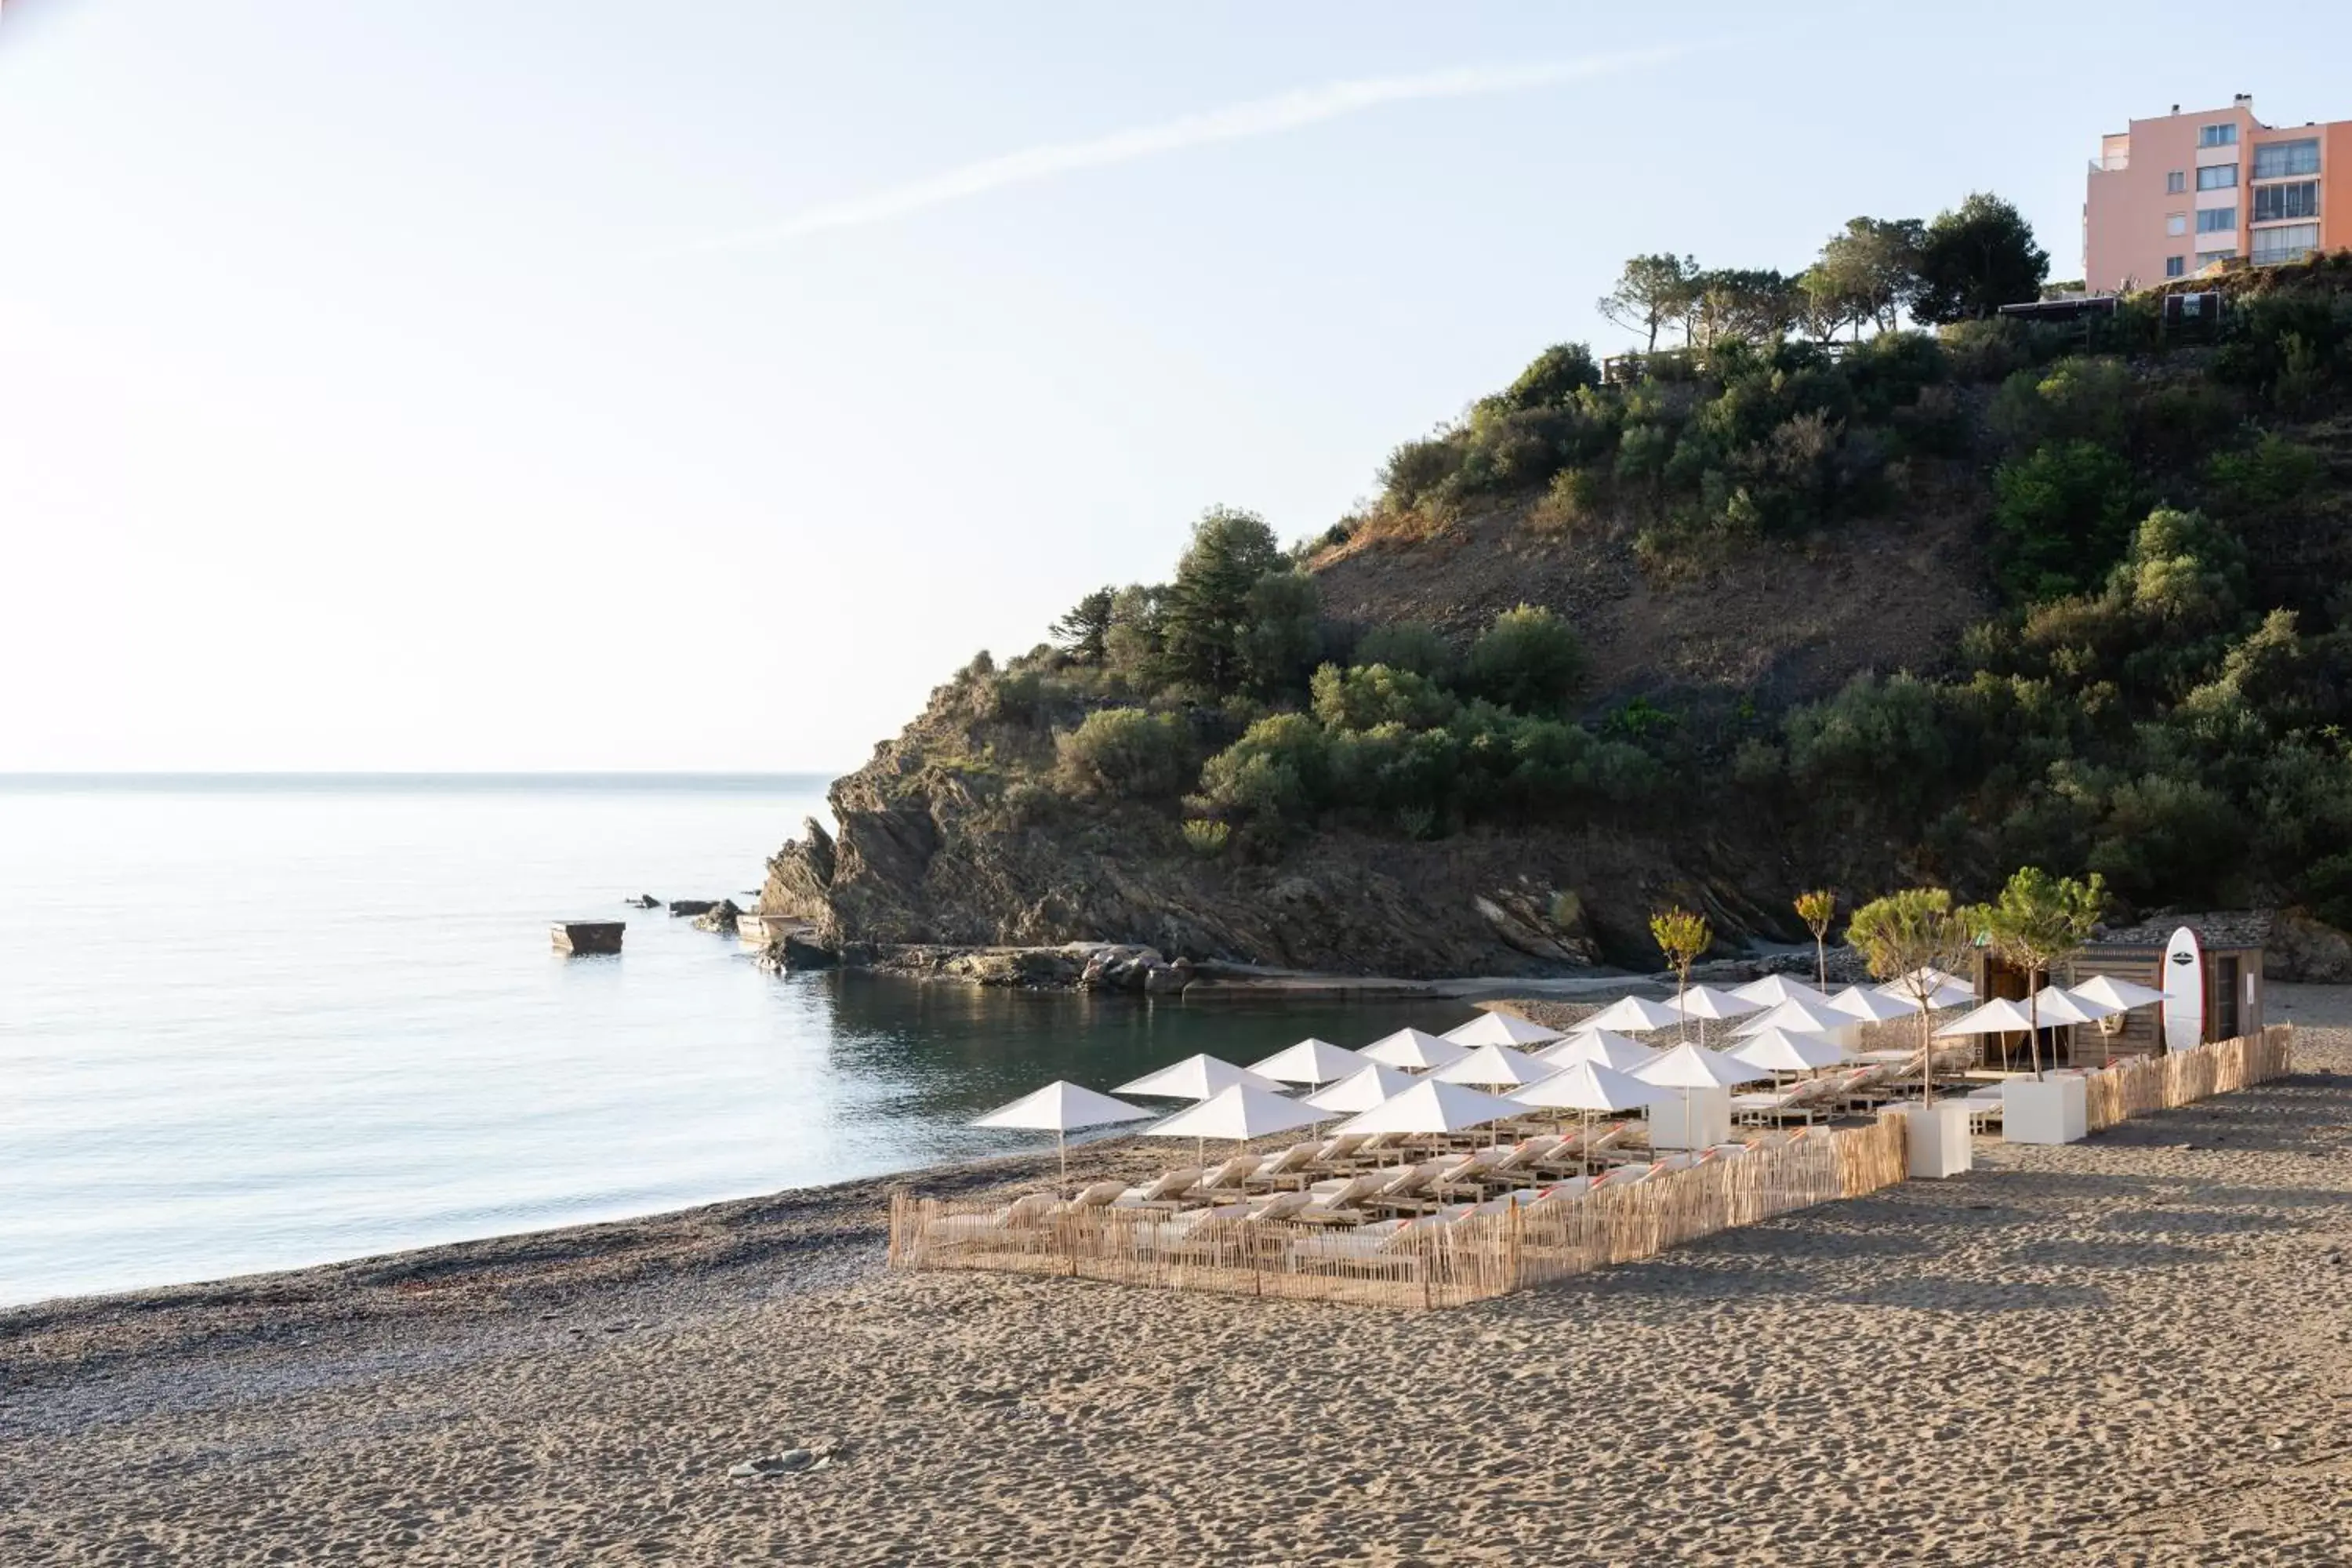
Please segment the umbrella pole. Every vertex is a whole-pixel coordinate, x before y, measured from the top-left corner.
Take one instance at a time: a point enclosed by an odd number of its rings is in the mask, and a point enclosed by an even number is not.
[[[1060,1165],[1060,1187],[1057,1193],[1057,1197],[1065,1198],[1068,1196],[1066,1131],[1056,1128],[1057,1150]]]

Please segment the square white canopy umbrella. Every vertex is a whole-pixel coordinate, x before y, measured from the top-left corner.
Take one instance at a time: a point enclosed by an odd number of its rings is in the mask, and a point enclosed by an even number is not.
[[[1477,1017],[1445,1032],[1442,1037],[1453,1043],[1470,1047],[1489,1045],[1517,1047],[1552,1043],[1564,1037],[1563,1033],[1518,1016],[1496,1011],[1485,1011]]]
[[[1581,1022],[1580,1029],[1600,1028],[1632,1034],[1644,1033],[1678,1026],[1682,1016],[1670,1006],[1643,998],[1629,996],[1616,1001]]]
[[[1409,1027],[1393,1032],[1362,1049],[1360,1053],[1367,1060],[1410,1071],[1425,1071],[1448,1065],[1470,1054],[1470,1048],[1417,1028]]]
[[[2126,1010],[2160,1004],[2167,998],[2164,992],[2103,974],[2096,974],[2071,988],[2074,994]]]
[[[1683,1090],[1685,1126],[1690,1124],[1690,1096],[1693,1089],[1731,1087],[1771,1076],[1770,1071],[1686,1041],[1661,1054],[1657,1059],[1636,1071],[1635,1077],[1656,1087]]]
[[[1736,1032],[1742,1037],[1754,1037],[1770,1029],[1817,1035],[1857,1027],[1858,1019],[1832,1008],[1825,1001],[1808,1001],[1793,998],[1765,1010],[1744,1021]]]
[[[1621,1034],[1606,1029],[1581,1029],[1566,1039],[1536,1054],[1538,1059],[1562,1068],[1570,1068],[1580,1062],[1591,1061],[1623,1072],[1630,1072],[1657,1057],[1658,1052]]]
[[[1937,1038],[2028,1031],[2034,1026],[2024,1002],[2003,998],[1988,1003],[1936,1030]]]
[[[1789,1000],[1822,1001],[1826,999],[1823,993],[1813,986],[1782,974],[1770,974],[1731,989],[1731,994],[1769,1007]]]
[[[1549,1062],[1503,1045],[1484,1044],[1461,1059],[1435,1070],[1430,1077],[1439,1081],[1476,1086],[1498,1091],[1528,1084],[1555,1074],[1559,1069]]]
[[[1524,1105],[1558,1110],[1575,1110],[1581,1112],[1588,1143],[1593,1113],[1614,1113],[1641,1109],[1673,1098],[1673,1089],[1647,1083],[1636,1076],[1594,1061],[1582,1061],[1549,1077],[1514,1091],[1509,1098]]]
[[[1928,964],[1911,972],[1906,975],[1885,983],[1877,987],[1882,993],[1907,1000],[1911,998],[1914,983],[1922,978],[1929,980],[1937,992],[1954,990],[1966,992],[1969,999],[1975,999],[1973,982]],[[1938,1004],[1944,1005],[1958,1004]]]
[[[1193,1137],[1203,1149],[1207,1137],[1230,1138],[1240,1142],[1308,1126],[1322,1119],[1319,1111],[1286,1097],[1240,1082],[1141,1131],[1150,1137]]]
[[[1468,1087],[1423,1078],[1409,1089],[1340,1125],[1340,1134],[1386,1132],[1410,1134],[1436,1134],[1461,1131],[1522,1113],[1525,1109],[1510,1100]]]
[[[1710,1020],[1725,1020],[1763,1011],[1766,1005],[1705,984],[1689,987],[1667,1005],[1682,1018],[1696,1018],[1700,1025],[1699,1039],[1703,1046],[1706,1040],[1706,1023]]]
[[[1423,1080],[1403,1070],[1378,1063],[1369,1063],[1355,1073],[1302,1100],[1301,1103],[1331,1114],[1352,1114],[1368,1110]]]
[[[1973,988],[1962,985],[1944,985],[1936,989],[1927,999],[1926,1009],[1931,1012],[1966,1005],[1977,1000]],[[1906,1016],[1919,1010],[1919,1002],[1899,981],[1877,987],[1878,992],[1903,1004]]]
[[[1263,1078],[1284,1082],[1318,1087],[1342,1079],[1371,1064],[1358,1052],[1310,1037],[1249,1066],[1247,1070]]]
[[[2035,994],[2031,1009],[2042,1026],[2093,1023],[2127,1009],[2094,999],[2050,984]]]
[[[1063,1188],[1067,1188],[1066,1131],[1149,1119],[1156,1113],[1065,1080],[1058,1080],[975,1119],[971,1126],[1055,1131]]]
[[[1825,1035],[1792,1031],[1773,1027],[1745,1039],[1727,1053],[1741,1061],[1774,1073],[1803,1071],[1835,1066],[1846,1059],[1846,1052]]]
[[[1845,1016],[1854,1022],[1885,1023],[1910,1017],[1916,1010],[1912,1005],[1878,991],[1853,984],[1827,999],[1823,1005],[1832,1011]]]
[[[1214,1057],[1200,1054],[1118,1087],[1115,1093],[1202,1100],[1237,1084],[1244,1084],[1271,1092],[1278,1092],[1281,1086],[1272,1079]]]

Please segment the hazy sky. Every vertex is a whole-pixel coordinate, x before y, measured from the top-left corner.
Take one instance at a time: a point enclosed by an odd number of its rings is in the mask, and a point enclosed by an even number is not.
[[[1591,309],[1628,253],[1672,247],[1712,264],[1800,266],[1845,216],[1927,215],[1979,186],[2019,200],[2072,277],[2086,160],[2129,117],[2249,90],[2273,122],[2352,115],[2352,12],[2312,6],[2291,29],[2215,27],[2210,6],[2096,8],[1832,6],[1316,4],[794,5],[773,0],[0,1],[0,768],[779,768],[852,765],[974,649],[1019,650],[1090,585],[1164,575],[1192,518],[1211,502],[1257,508],[1287,537],[1324,528],[1369,489],[1381,455],[1503,383],[1549,341],[1622,342]]]

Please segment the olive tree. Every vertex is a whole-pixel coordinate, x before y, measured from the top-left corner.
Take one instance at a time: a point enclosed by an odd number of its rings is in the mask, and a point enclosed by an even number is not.
[[[2027,866],[2015,871],[1995,901],[1969,910],[1973,931],[2001,959],[2026,971],[2029,994],[2031,1067],[2037,1080],[2043,1075],[2039,1048],[2038,994],[2043,977],[2081,950],[2104,910],[2106,898],[2103,878],[2095,871],[2086,881],[2052,876],[2039,868]]]
[[[1858,909],[1848,924],[1848,942],[1864,953],[1872,975],[1896,983],[1918,1010],[1922,1056],[1923,1103],[1933,1103],[1933,1057],[1930,1008],[1941,974],[1962,963],[1972,951],[1972,930],[1966,911],[1955,907],[1950,892],[1942,888],[1915,888],[1885,896]]]

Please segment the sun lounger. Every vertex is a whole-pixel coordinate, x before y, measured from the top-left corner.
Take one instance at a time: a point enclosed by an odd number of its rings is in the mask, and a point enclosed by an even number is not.
[[[1539,1181],[1538,1168],[1541,1162],[1568,1140],[1553,1134],[1538,1134],[1508,1147],[1487,1162],[1484,1173],[1485,1179],[1520,1182]]]
[[[1834,1081],[1823,1079],[1804,1079],[1781,1089],[1734,1094],[1729,1102],[1734,1119],[1774,1120],[1801,1114],[1809,1123],[1824,1106]]]
[[[1113,1206],[1122,1208],[1175,1206],[1183,1195],[1194,1187],[1202,1173],[1199,1169],[1189,1167],[1165,1173],[1150,1183],[1129,1188],[1116,1199]]]
[[[1394,1245],[1413,1221],[1400,1217],[1301,1238],[1292,1246],[1292,1256],[1298,1260],[1338,1262],[1373,1258]]]
[[[1245,1152],[1235,1154],[1203,1176],[1199,1183],[1199,1190],[1204,1193],[1238,1191],[1247,1178],[1255,1173],[1264,1162],[1265,1156]]]
[[[1306,1208],[1312,1200],[1305,1191],[1285,1192],[1255,1202],[1247,1217],[1252,1222],[1286,1219],[1293,1217]]]
[[[1236,1221],[1249,1219],[1254,1205],[1244,1202],[1211,1206],[1184,1209],[1163,1220],[1151,1221],[1133,1227],[1131,1234],[1135,1245],[1144,1249],[1167,1249],[1192,1237],[1201,1228],[1213,1222]]]
[[[1295,1184],[1303,1185],[1316,1164],[1324,1145],[1318,1142],[1306,1142],[1294,1145],[1277,1154],[1266,1157],[1244,1180],[1244,1184],[1273,1186]]]
[[[1355,1205],[1390,1183],[1396,1174],[1394,1168],[1360,1173],[1352,1176],[1335,1178],[1317,1183],[1308,1189],[1309,1204],[1298,1211],[1296,1217],[1310,1221],[1345,1220],[1360,1217]]]
[[[1111,1206],[1127,1190],[1127,1183],[1116,1180],[1108,1180],[1091,1184],[1070,1200],[1055,1205],[1049,1213],[1058,1215]]]
[[[1359,1200],[1359,1205],[1366,1208],[1403,1206],[1412,1208],[1434,1206],[1429,1196],[1433,1184],[1449,1171],[1460,1168],[1471,1156],[1442,1156],[1394,1171],[1391,1179],[1376,1191]]]
[[[947,1239],[1031,1227],[1055,1207],[1056,1199],[1050,1194],[1028,1194],[987,1214],[946,1215],[932,1221],[927,1234],[935,1238]]]
[[[1336,1135],[1321,1145],[1314,1157],[1316,1163],[1328,1164],[1353,1159],[1369,1141],[1371,1135],[1360,1133]]]

